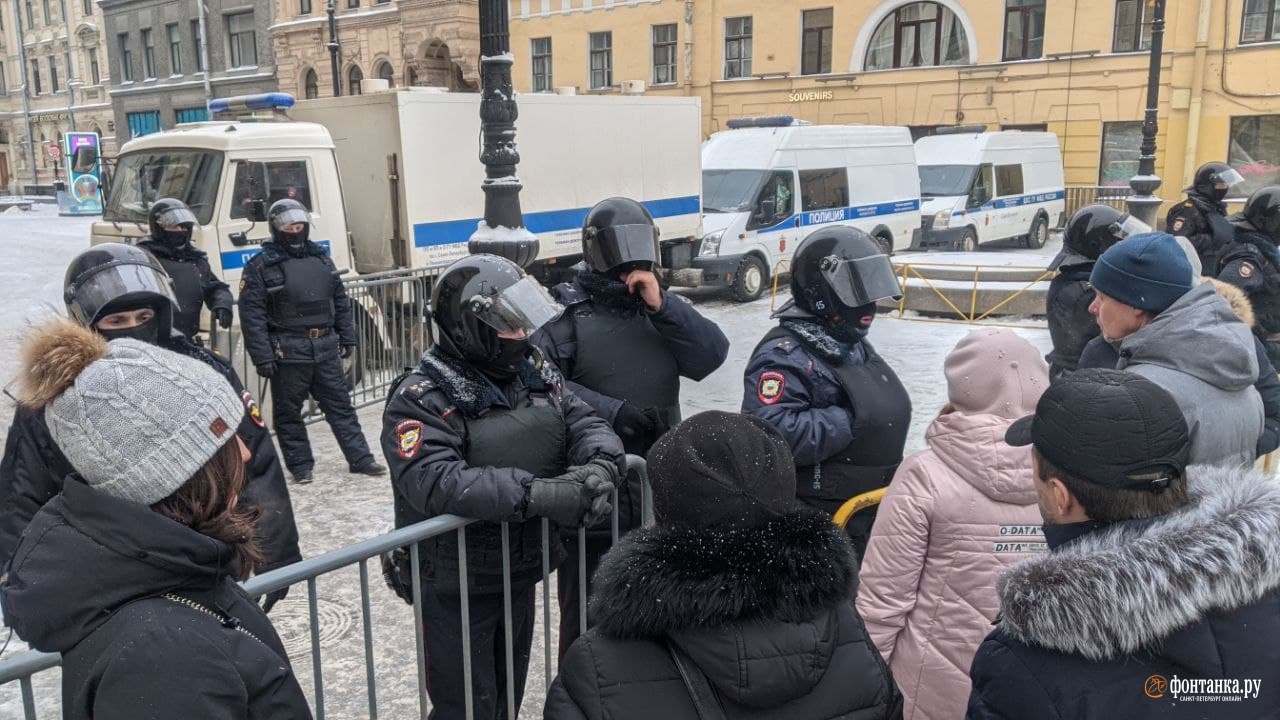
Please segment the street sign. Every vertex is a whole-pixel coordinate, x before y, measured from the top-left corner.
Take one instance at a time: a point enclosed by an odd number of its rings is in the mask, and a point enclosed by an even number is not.
[[[56,160],[61,158],[62,154],[62,150],[60,144],[56,142],[46,144],[46,154],[52,159]]]

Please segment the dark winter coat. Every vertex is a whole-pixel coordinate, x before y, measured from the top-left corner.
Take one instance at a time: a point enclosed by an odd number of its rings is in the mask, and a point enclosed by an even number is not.
[[[1240,288],[1248,295],[1257,318],[1257,324],[1266,338],[1280,333],[1280,250],[1270,237],[1243,223],[1236,227],[1235,242],[1222,250],[1219,268],[1216,274],[1218,279]]]
[[[1069,719],[1080,718],[1258,720],[1280,718],[1280,509],[1280,483],[1249,471],[1197,466],[1190,469],[1192,505],[1156,519],[1106,526],[1010,568],[999,584],[1002,606],[998,628],[984,641],[973,662],[968,720]],[[1259,696],[1232,702],[1199,702],[1179,699],[1153,679],[1261,679]]]
[[[585,465],[594,458],[605,458],[625,469],[622,445],[607,423],[564,386],[563,378],[549,362],[536,369],[528,362],[523,373],[500,386],[459,360],[446,355],[437,347],[424,353],[417,369],[395,384],[384,411],[381,442],[394,490],[396,527],[402,527],[442,514],[454,514],[483,521],[467,530],[469,580],[474,584],[481,578],[499,578],[499,593],[502,558],[498,522],[512,522],[512,575],[541,576],[541,522],[527,516],[528,484],[535,476],[517,467],[468,464],[470,424],[494,410],[513,410],[548,401],[558,412],[563,423],[563,466]],[[425,542],[421,560],[424,578],[435,581],[442,592],[457,592],[456,537],[451,533]],[[529,443],[544,428],[530,428],[523,437],[512,441]],[[536,525],[531,538],[524,537],[522,525],[527,521]]]
[[[570,647],[547,697],[546,720],[698,720],[698,715],[668,651],[667,641],[681,649],[706,676],[729,718],[829,720],[901,717],[901,696],[853,606],[857,583],[849,543],[824,515],[802,510],[753,529],[719,533],[712,530],[643,529],[633,532],[606,556],[596,577],[590,611],[596,625]]]
[[[301,560],[294,514],[285,478],[270,433],[266,428],[258,405],[227,360],[217,353],[194,343],[175,333],[162,347],[204,362],[221,373],[241,397],[246,409],[236,432],[250,450],[251,456],[246,466],[246,482],[241,498],[262,510],[255,529],[266,560],[261,573]],[[23,531],[40,508],[61,492],[64,479],[74,470],[53,441],[45,422],[43,410],[30,410],[19,407],[15,412],[0,467],[0,569],[12,555]]]
[[[207,305],[210,311],[223,310],[232,313],[235,302],[228,285],[212,273],[206,253],[195,248],[189,243],[180,248],[175,248],[161,241],[148,238],[139,242],[138,246],[150,252],[162,265],[172,280],[179,307],[173,312],[173,326],[187,337],[193,337],[200,331],[200,316],[202,304]]]
[[[263,243],[261,252],[249,260],[243,271],[239,294],[240,321],[247,353],[255,365],[271,362],[302,364],[320,362],[337,358],[340,346],[358,346],[359,340],[354,324],[350,300],[336,268],[325,247],[308,242],[302,258],[296,258],[270,240]],[[314,295],[325,300],[332,299],[332,312],[326,322],[333,330],[317,339],[287,331],[273,320],[272,303],[290,302],[297,306],[305,306],[310,302],[305,298],[286,298],[284,288],[291,265],[309,258],[319,258],[327,271],[324,276],[315,278],[317,285]]]
[[[283,644],[264,613],[231,578],[231,547],[160,515],[146,507],[99,493],[75,479],[37,514],[16,553],[2,587],[4,618],[19,637],[41,651],[62,653],[62,716],[68,720],[156,720],[180,717],[189,720],[240,718],[291,720],[312,717],[307,701],[293,673]]]
[[[1230,243],[1233,234],[1231,225],[1226,216],[1226,206],[1222,203],[1191,190],[1184,201],[1173,205],[1166,215],[1166,229],[1171,234],[1186,237],[1191,243],[1199,256],[1204,275],[1213,275],[1221,252]]]
[[[1065,258],[1058,268],[1059,274],[1051,281],[1046,300],[1047,322],[1054,349],[1045,357],[1050,366],[1050,378],[1055,379],[1063,373],[1076,370],[1082,353],[1087,344],[1101,333],[1089,308],[1096,296],[1089,279],[1094,262],[1082,256],[1073,254]]]

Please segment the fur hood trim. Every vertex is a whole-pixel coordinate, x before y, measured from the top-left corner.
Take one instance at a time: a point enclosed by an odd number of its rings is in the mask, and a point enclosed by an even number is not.
[[[677,528],[646,528],[633,531],[604,559],[596,575],[589,615],[605,635],[618,638],[659,637],[686,630],[755,621],[800,623],[809,621],[855,596],[857,581],[851,547],[839,529],[822,513],[798,510],[755,527]]]
[[[795,335],[800,342],[809,350],[825,361],[835,364],[841,364],[849,353],[850,348],[848,344],[842,342],[831,335],[827,328],[818,322],[795,319],[783,319],[780,324],[786,329]]]
[[[1212,612],[1245,607],[1280,586],[1280,483],[1252,471],[1198,466],[1189,469],[1191,504],[1177,511],[1150,521],[1122,523],[1093,532],[1053,552],[1013,565],[1000,580],[1001,624],[1004,630],[1021,641],[1100,662],[1127,655],[1160,641]]]
[[[1212,278],[1204,279],[1211,285],[1218,294],[1229,302],[1234,313],[1244,324],[1252,328],[1256,325],[1256,316],[1251,302],[1247,294],[1239,288],[1228,283]]]
[[[68,320],[57,320],[39,329],[27,340],[22,349],[22,369],[21,374],[22,402],[26,407],[38,408],[48,404],[73,385],[80,373],[92,363],[104,357],[108,350],[108,342],[104,337],[89,329]]]
[[[496,404],[502,404],[500,391],[492,382],[470,364],[456,359],[440,351],[439,347],[433,347],[423,354],[420,360],[418,371],[432,380],[458,409],[467,415],[473,417]],[[530,389],[535,391],[558,392],[564,382],[557,369],[550,363],[545,361],[535,349],[534,357],[523,365],[519,374],[520,380]]]

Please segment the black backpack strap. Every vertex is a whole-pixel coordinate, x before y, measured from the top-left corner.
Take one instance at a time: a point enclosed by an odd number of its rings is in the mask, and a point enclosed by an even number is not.
[[[726,720],[726,716],[719,700],[704,673],[675,643],[668,639],[666,644],[670,655],[693,702],[699,720]]]

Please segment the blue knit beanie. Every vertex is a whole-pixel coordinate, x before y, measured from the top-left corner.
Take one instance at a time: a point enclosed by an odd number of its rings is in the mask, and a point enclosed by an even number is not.
[[[1184,253],[1173,236],[1162,232],[1152,232],[1134,235],[1114,245],[1102,254],[1091,271],[1090,282],[1098,291],[1126,305],[1157,314],[1165,310],[1193,287],[1192,269]]]

